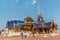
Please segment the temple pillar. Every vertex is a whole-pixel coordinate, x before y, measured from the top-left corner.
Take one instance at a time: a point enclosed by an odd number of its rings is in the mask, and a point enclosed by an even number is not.
[[[46,35],[47,33],[47,28],[46,30]]]
[[[52,28],[52,34],[54,32],[54,28]]]
[[[48,29],[46,29],[47,33],[48,35]]]
[[[44,29],[43,27],[43,34],[47,34],[46,33]]]
[[[50,29],[48,29],[48,35],[50,33]]]

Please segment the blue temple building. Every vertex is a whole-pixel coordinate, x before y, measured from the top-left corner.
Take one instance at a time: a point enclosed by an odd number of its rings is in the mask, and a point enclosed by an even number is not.
[[[14,32],[21,32],[22,30],[26,32],[33,32],[34,30],[34,33],[38,34],[43,33],[47,33],[45,34],[51,33],[58,29],[57,23],[56,25],[53,20],[49,22],[44,21],[43,17],[39,14],[38,13],[38,17],[36,22],[30,17],[26,17],[25,16],[24,21],[16,20],[7,21],[6,27],[10,30],[12,29]]]
[[[49,22],[44,21],[43,17],[41,15],[39,9],[38,11],[38,16],[36,22],[31,18],[33,17],[26,17],[25,16],[24,21],[16,20],[7,21],[6,28],[10,29],[8,30],[13,30],[15,32],[21,32],[22,30],[26,32],[33,32],[34,30],[34,33],[39,34],[43,33],[41,34],[46,33],[46,34],[54,32],[58,29],[57,23],[56,25],[53,20]]]

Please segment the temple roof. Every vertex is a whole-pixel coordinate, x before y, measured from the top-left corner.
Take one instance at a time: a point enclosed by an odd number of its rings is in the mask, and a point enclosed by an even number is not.
[[[24,21],[14,20],[12,21],[8,21],[7,23],[8,27],[12,27],[10,26],[18,23],[20,23],[20,24],[24,23]]]
[[[43,28],[41,27],[47,28],[51,27],[51,23],[53,22],[49,22],[41,24],[37,23],[33,23],[34,27],[37,28]]]
[[[35,21],[30,17],[25,17],[25,19],[31,21]]]

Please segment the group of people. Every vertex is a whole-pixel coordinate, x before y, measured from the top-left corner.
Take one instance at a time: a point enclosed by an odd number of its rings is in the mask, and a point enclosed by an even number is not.
[[[33,37],[34,36],[34,32],[30,33],[30,34],[23,31],[21,33],[22,38],[28,38],[26,37],[31,36],[31,33]]]

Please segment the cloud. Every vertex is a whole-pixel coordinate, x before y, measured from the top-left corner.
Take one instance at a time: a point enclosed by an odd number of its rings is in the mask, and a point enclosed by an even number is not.
[[[16,0],[16,3],[20,2],[18,1],[20,0]]]
[[[36,4],[37,1],[35,0],[33,0],[32,4],[34,4],[32,5]]]

